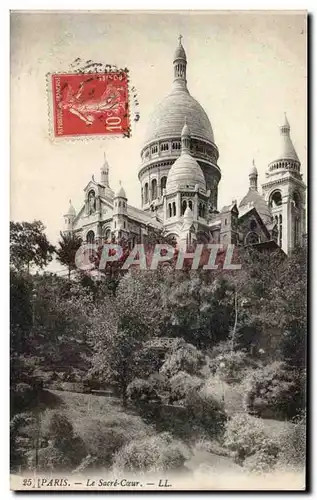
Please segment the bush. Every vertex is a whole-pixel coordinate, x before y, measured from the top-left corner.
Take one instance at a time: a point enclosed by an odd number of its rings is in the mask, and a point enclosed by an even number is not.
[[[237,414],[227,422],[223,441],[225,447],[232,451],[235,455],[237,462],[241,464],[249,457],[256,455],[251,461],[246,462],[246,466],[253,468],[257,457],[268,464],[272,467],[275,464],[279,450],[278,446],[269,438],[264,431],[263,425],[260,420],[251,417],[251,416],[243,414]]]
[[[170,390],[170,401],[173,402],[177,401],[180,402],[184,401],[187,398],[193,393],[199,391],[203,384],[203,380],[195,376],[192,376],[185,372],[179,372],[171,378],[169,382]]]
[[[209,437],[220,435],[224,432],[225,424],[227,420],[227,416],[224,409],[223,404],[218,402],[212,395],[208,394],[204,387],[200,389],[201,390],[188,392],[184,401],[184,404],[188,411],[193,424],[200,426],[207,433]]]
[[[11,404],[14,409],[14,411],[19,412],[29,407],[33,400],[34,396],[34,392],[33,388],[30,384],[24,383],[19,383],[11,390]]]
[[[127,395],[131,400],[136,401],[148,401],[152,400],[159,401],[160,399],[154,387],[150,380],[145,380],[137,378],[130,383],[127,388]]]
[[[306,417],[304,413],[298,418],[296,419],[289,429],[286,430],[280,437],[279,443],[281,451],[279,455],[279,465],[284,466],[291,467],[295,469],[300,469],[305,467],[306,459]]]
[[[219,378],[229,384],[240,383],[243,379],[245,375],[247,370],[251,367],[257,366],[248,356],[245,352],[241,351],[238,351],[230,353],[222,354],[212,360],[212,366],[215,373]]]
[[[192,375],[200,375],[201,370],[206,362],[206,357],[195,347],[191,344],[184,342],[180,342],[171,352],[167,354],[164,363],[160,369],[160,373],[168,377],[172,377],[180,372],[186,372]]]
[[[188,449],[180,441],[176,440],[168,433],[163,433],[155,436],[148,437],[142,440],[134,440],[119,450],[114,457],[114,470],[125,472],[139,472],[170,471],[168,472],[179,470],[183,468],[185,460],[189,457]]]
[[[255,370],[248,378],[246,382],[247,386],[244,403],[246,411],[251,414],[264,418],[289,419],[295,416],[304,407],[304,381],[302,376],[296,372],[287,368],[283,362],[275,362],[261,369]]]
[[[87,455],[85,445],[80,436],[76,435],[72,424],[68,419],[66,415],[56,411],[52,412],[48,411],[44,417],[42,423],[42,436],[47,439],[51,447],[60,451],[61,456],[65,456],[65,460],[67,459],[70,465],[75,466],[79,464],[82,459]]]
[[[38,450],[38,461],[37,470],[42,473],[49,472],[62,472],[64,473],[71,470],[73,465],[71,461],[62,451],[57,448],[53,446],[49,446]],[[30,469],[35,469],[36,465],[36,453],[34,449],[28,453],[28,464]]]
[[[84,441],[88,454],[96,458],[95,465],[108,467],[107,466],[111,465],[114,453],[120,449],[125,444],[129,441],[129,438],[122,427],[106,426],[99,420],[92,420],[86,424],[84,431],[82,433],[82,437]]]

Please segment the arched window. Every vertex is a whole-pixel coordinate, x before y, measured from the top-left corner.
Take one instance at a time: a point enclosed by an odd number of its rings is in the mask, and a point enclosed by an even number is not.
[[[252,245],[258,243],[259,243],[259,237],[257,233],[252,231],[250,231],[246,236],[245,240],[245,244],[248,245]]]
[[[193,210],[192,201],[190,200],[189,199],[188,204],[189,208],[192,210]]]
[[[292,199],[293,205],[296,209],[300,208],[300,198],[299,194],[295,191],[292,196]]]
[[[269,205],[271,208],[275,208],[282,205],[282,196],[280,191],[276,191],[274,192],[273,192],[270,198]]]
[[[141,188],[141,199],[142,205],[144,202],[144,190],[142,186]]]
[[[202,205],[203,204],[199,203],[198,212],[199,217],[202,217]]]
[[[111,230],[108,228],[104,230],[104,239],[106,242],[110,242],[111,240]]]
[[[119,207],[121,207],[121,201],[119,201],[118,204]]]
[[[157,198],[157,180],[155,179],[154,178],[151,182],[151,199],[154,200]]]
[[[93,243],[95,239],[95,236],[94,231],[90,230],[87,234],[86,240],[87,238],[87,243]]]
[[[172,205],[173,211],[173,216],[176,216],[176,204],[174,201]]]
[[[149,199],[148,201],[149,190],[148,187],[148,183],[145,183],[144,188],[144,202],[145,204],[148,203]]]
[[[171,217],[172,217],[172,206],[170,202],[168,205],[168,216]]]
[[[182,214],[183,216],[185,212],[187,207],[187,203],[186,200],[183,200],[182,205]]]
[[[161,179],[161,194],[163,194],[163,189],[167,188],[166,187],[167,177],[165,176],[164,175]]]
[[[202,218],[205,218],[205,206],[203,203],[202,208]]]

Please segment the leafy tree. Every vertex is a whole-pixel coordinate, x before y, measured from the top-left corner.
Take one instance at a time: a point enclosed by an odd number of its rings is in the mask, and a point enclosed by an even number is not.
[[[55,249],[53,245],[50,244],[44,232],[45,228],[42,222],[36,219],[34,222],[10,222],[10,262],[12,266],[18,270],[26,269],[29,273],[31,265],[43,269],[52,260]]]
[[[227,338],[230,326],[233,322],[233,309],[232,304],[228,299],[228,280],[220,273],[209,274],[204,271],[175,271],[171,276],[170,280],[164,283],[163,297],[165,302],[165,306],[169,314],[169,322],[167,334],[171,336],[182,337],[188,342],[198,346],[200,348],[205,348],[213,345],[218,342]]]
[[[68,271],[68,277],[70,280],[71,271],[76,269],[75,256],[77,251],[81,245],[81,239],[75,234],[66,234],[60,233],[61,239],[59,240],[57,250],[56,248],[57,259],[61,264],[67,267]]]
[[[119,319],[118,312],[116,305],[116,299],[112,297],[106,297],[103,304],[93,308],[90,315],[91,321],[91,328],[88,334],[89,343],[92,349],[93,354],[91,360],[91,372],[94,376],[98,376],[103,383],[116,385],[125,405],[127,398],[127,387],[134,377],[134,357],[136,353],[140,348],[142,344],[142,335],[139,329],[135,328],[134,324],[123,326]]]

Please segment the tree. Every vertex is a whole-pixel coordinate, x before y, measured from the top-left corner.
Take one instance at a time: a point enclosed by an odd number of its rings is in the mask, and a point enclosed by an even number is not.
[[[50,244],[44,232],[45,228],[42,222],[36,219],[34,222],[10,222],[10,263],[15,269],[20,270],[26,269],[29,273],[31,265],[43,269],[52,260],[55,249],[53,245]]]
[[[58,248],[56,249],[57,259],[61,264],[67,267],[68,271],[68,277],[70,280],[71,271],[76,269],[75,256],[77,251],[81,245],[81,239],[75,234],[66,234],[60,233],[61,237],[58,243]]]

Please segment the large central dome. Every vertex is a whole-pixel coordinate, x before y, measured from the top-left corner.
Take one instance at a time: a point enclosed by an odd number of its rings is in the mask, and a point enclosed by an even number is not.
[[[200,104],[191,96],[186,88],[176,88],[159,104],[150,119],[146,133],[145,142],[149,143],[158,139],[174,136],[179,138],[185,119],[191,131],[192,138],[199,138],[214,143],[214,137],[212,128],[208,116]]]

